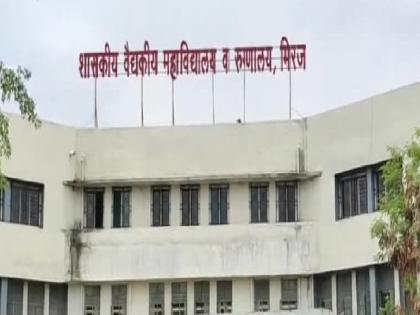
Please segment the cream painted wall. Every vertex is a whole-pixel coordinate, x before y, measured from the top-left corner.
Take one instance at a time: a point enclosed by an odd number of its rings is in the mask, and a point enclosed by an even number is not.
[[[69,152],[75,149],[75,143],[76,129],[62,126],[51,123],[45,122],[38,131],[18,116],[10,114],[10,136],[12,148],[12,155],[10,160],[2,161],[2,170],[6,176],[44,184],[44,205],[43,228],[34,227],[5,223],[0,223],[0,276],[57,282],[69,280],[69,257],[66,245],[67,239],[64,230],[72,226],[74,218],[74,203],[78,197],[74,195],[71,188],[66,187],[62,184],[63,179],[74,176],[74,161],[69,156]]]

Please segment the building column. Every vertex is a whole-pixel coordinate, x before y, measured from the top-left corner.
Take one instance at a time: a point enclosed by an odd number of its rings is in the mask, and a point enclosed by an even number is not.
[[[401,300],[400,283],[400,278],[399,271],[396,269],[394,269],[394,287],[395,297],[394,302],[396,306],[400,306],[401,304]]]
[[[100,285],[100,313],[103,314],[109,314],[111,310],[111,306],[112,302],[111,300],[112,298],[112,292],[111,294],[112,289],[110,284],[104,284]]]
[[[201,186],[200,184],[199,211],[199,225],[205,226],[209,225],[210,221],[209,206],[209,193],[210,195],[209,188],[209,184],[202,184]]]
[[[126,311],[126,315],[130,315],[133,314],[132,307],[132,285],[133,284],[129,283],[127,285],[127,290]]]
[[[371,168],[367,168],[367,195],[368,199],[367,200],[368,210],[369,214],[370,212],[374,212],[374,204],[373,202],[375,197],[373,194],[373,181],[372,170]]]
[[[43,315],[49,315],[49,307],[50,289],[50,285],[47,283],[45,283],[44,286],[44,311]]]
[[[113,217],[112,208],[113,204],[112,195],[112,188],[110,187],[106,187],[104,191],[104,195],[103,216],[103,225],[104,229],[108,229],[112,228],[113,222],[112,224]]]
[[[369,277],[370,297],[370,305],[371,315],[376,315],[377,313],[376,291],[376,280],[375,267],[373,266],[369,268]]]
[[[194,281],[188,281],[187,284],[187,315],[193,315],[194,313]]]
[[[332,305],[332,312],[333,314],[337,314],[337,298],[336,281],[336,274],[333,274],[331,277],[331,281]]]
[[[169,216],[170,226],[179,226],[181,225],[180,206],[181,202],[180,189],[180,185],[172,185],[170,188],[170,205]]]
[[[7,289],[8,291],[7,279],[0,279],[1,290],[0,303],[0,315],[7,315]]]
[[[277,210],[276,199],[277,201],[276,192],[276,184],[274,181],[270,181],[269,184],[268,195],[269,193],[269,199],[267,200],[271,201],[268,203],[269,208],[268,209],[268,222],[271,223],[276,223],[277,219]]]
[[[23,283],[23,301],[22,306],[23,310],[22,314],[25,315],[29,314],[28,313],[28,283],[29,282],[25,281]]]
[[[77,314],[83,314],[84,304],[84,295],[83,286],[80,284],[69,284],[68,287],[68,301],[67,305],[68,311],[68,315]]]
[[[164,285],[164,313],[167,314],[171,314],[172,307],[171,306],[171,299],[172,301],[171,294],[171,282],[165,282]]]
[[[357,276],[356,271],[352,271],[351,274],[351,279],[352,297],[352,314],[354,315],[358,314],[357,306],[358,308],[357,299]]]
[[[280,311],[280,303],[281,289],[281,285],[280,278],[276,277],[275,278],[271,278],[269,282],[270,286],[270,312],[276,312]]]
[[[209,310],[210,314],[216,314],[217,312],[217,281],[215,280],[210,280],[209,286],[210,284],[209,293],[210,301]]]

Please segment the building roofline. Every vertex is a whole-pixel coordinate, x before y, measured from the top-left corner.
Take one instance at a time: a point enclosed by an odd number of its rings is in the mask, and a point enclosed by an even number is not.
[[[373,99],[402,91],[403,90],[411,88],[415,86],[420,86],[420,81],[400,86],[386,91],[382,93],[375,94],[340,106],[296,119],[289,120],[287,119],[272,120],[252,121],[237,123],[239,122],[221,122],[214,125],[209,123],[196,123],[198,124],[191,123],[183,125],[174,125],[176,126],[168,125],[136,126],[125,126],[101,127],[97,128],[91,127],[80,127],[68,124],[55,122],[50,120],[41,119],[42,123],[59,127],[68,128],[78,131],[109,131],[116,130],[118,131],[140,129],[158,129],[181,128],[201,128],[231,126],[229,127],[238,126],[250,126],[268,124],[283,124],[298,123],[305,120],[340,111],[350,107],[359,105],[360,103],[367,102]],[[6,111],[4,113],[8,116],[16,118],[21,118],[20,114]]]

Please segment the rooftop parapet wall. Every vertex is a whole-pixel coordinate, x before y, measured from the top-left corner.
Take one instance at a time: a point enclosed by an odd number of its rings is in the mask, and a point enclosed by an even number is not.
[[[188,126],[93,130],[82,130],[78,132],[78,151],[85,157],[85,175],[86,179],[105,178],[158,178],[212,176],[229,174],[234,175],[261,173],[273,173],[290,172],[296,170],[296,150],[301,143],[302,135],[301,128],[298,122],[281,122],[246,124],[231,124],[212,126]]]

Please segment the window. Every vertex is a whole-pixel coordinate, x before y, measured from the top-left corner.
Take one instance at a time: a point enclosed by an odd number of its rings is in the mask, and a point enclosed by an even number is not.
[[[126,187],[124,188],[113,188],[113,227],[117,228],[130,227],[131,200],[131,189]]]
[[[338,273],[336,277],[336,281],[337,303],[337,313],[345,315],[352,315],[352,285],[351,272],[344,273]]]
[[[170,199],[170,190],[169,186],[156,186],[152,188],[152,226],[169,226]]]
[[[377,310],[384,307],[387,301],[394,303],[394,271],[387,263],[382,265],[377,265],[375,268],[376,287],[377,303]]]
[[[298,290],[297,286],[298,282],[297,279],[282,279],[281,282],[281,303],[280,308],[283,310],[288,310],[297,309],[298,305]]]
[[[40,282],[28,282],[28,315],[43,315],[44,313],[44,284]]]
[[[228,185],[210,185],[210,209],[211,213],[210,224],[228,224]]]
[[[368,205],[367,174],[366,169],[358,169],[358,170],[345,173],[336,176],[337,186],[338,204],[337,211],[338,209],[337,219],[348,218],[348,217],[368,212]]]
[[[370,315],[370,294],[369,273],[369,269],[361,269],[356,271],[356,281],[357,303],[357,315]]]
[[[100,188],[96,189],[86,189],[85,194],[85,227],[89,229],[93,229],[95,228],[99,229],[103,228],[103,219],[104,197],[104,190]]]
[[[261,223],[268,222],[268,187],[269,187],[268,183],[250,183],[250,199],[251,219],[251,223]]]
[[[314,278],[314,302],[315,308],[320,308],[332,310],[332,295],[331,280],[331,276],[328,274],[323,274],[321,275],[315,275]]]
[[[67,304],[68,288],[66,284],[50,284],[49,294],[49,315],[67,315]]]
[[[383,173],[381,168],[384,164],[385,163],[381,163],[373,167],[372,171],[373,187],[373,195],[374,199],[373,201],[374,205],[373,206],[373,210],[375,211],[379,210],[379,205],[380,199],[382,196],[384,192],[384,186]]]
[[[186,226],[195,225],[199,224],[198,220],[199,202],[199,186],[184,185],[186,186],[181,186],[181,225]]]
[[[11,179],[9,179],[9,185],[1,193],[0,220],[13,223],[36,226],[42,227],[43,223],[43,193],[44,187],[40,184],[34,183]]]
[[[149,286],[149,315],[164,315],[164,283],[150,283]]]
[[[125,285],[113,285],[112,288],[112,300],[111,311],[111,315],[124,315],[126,314],[127,304],[127,286]]]
[[[232,281],[217,281],[217,313],[232,313]]]
[[[172,315],[185,315],[187,312],[187,283],[185,282],[176,282],[171,284],[172,300]]]
[[[7,286],[7,314],[10,315],[22,315],[23,313],[23,281],[20,280],[8,279]]]
[[[199,281],[194,283],[194,314],[209,314],[209,282],[207,281]]]
[[[278,212],[278,222],[297,222],[297,182],[277,182],[277,190]]]
[[[257,312],[268,312],[270,308],[270,299],[269,280],[267,279],[257,279],[259,280],[254,280],[254,310]]]
[[[84,305],[84,315],[100,315],[100,286],[94,285],[90,286],[85,286]]]

